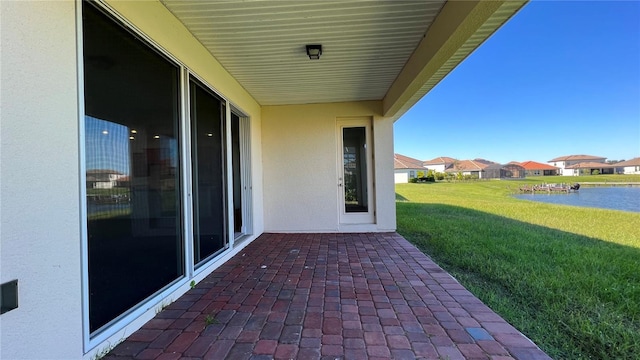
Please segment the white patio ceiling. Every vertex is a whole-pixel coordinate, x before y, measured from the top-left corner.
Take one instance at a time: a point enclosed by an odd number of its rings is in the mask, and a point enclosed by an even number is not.
[[[440,27],[457,29],[466,23],[455,17],[457,7],[465,7],[452,1],[453,7],[447,12],[444,0],[416,1],[226,1],[160,0],[166,6],[261,105],[299,104],[367,100],[389,100],[384,111],[403,112],[421,97],[523,5],[524,1],[510,1],[492,6],[489,15],[481,13],[481,19],[463,42],[457,41],[452,52],[435,67],[437,73],[426,77],[421,72],[431,59],[411,59],[415,57],[437,56],[437,50],[447,46],[436,38],[432,41],[434,50],[426,53],[429,28],[442,13],[454,14],[453,18],[442,21]],[[323,54],[319,60],[310,60],[305,53],[305,44],[323,44]],[[470,1],[476,9],[459,17],[467,22],[484,8]],[[397,87],[393,99],[386,99],[392,86]],[[410,61],[417,63],[418,72],[412,71]]]

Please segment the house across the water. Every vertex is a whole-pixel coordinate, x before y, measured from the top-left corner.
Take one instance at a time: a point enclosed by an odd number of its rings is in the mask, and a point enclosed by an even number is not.
[[[606,157],[587,155],[569,155],[567,156],[563,156],[557,157],[548,161],[549,165],[559,168],[559,175],[568,176],[576,176],[587,171],[589,174],[595,169],[612,169],[606,162]],[[613,173],[613,170],[606,170],[606,173]]]
[[[500,179],[523,178],[525,177],[525,169],[520,165],[511,163],[504,165],[491,161],[483,159],[476,159],[472,160],[466,160],[456,161],[444,171],[452,176],[459,174],[465,176],[477,179]]]
[[[618,171],[623,173],[626,174],[640,174],[640,157],[637,157],[632,159],[616,163],[615,166]]]
[[[518,165],[524,168],[526,176],[551,176],[558,175],[559,168],[546,164],[533,161],[527,161],[523,162],[512,162],[508,163]]]

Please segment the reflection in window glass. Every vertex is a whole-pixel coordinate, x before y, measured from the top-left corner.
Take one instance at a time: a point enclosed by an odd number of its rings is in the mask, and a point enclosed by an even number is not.
[[[96,219],[102,216],[120,216],[129,215],[131,211],[130,202],[131,194],[129,184],[130,174],[129,153],[129,129],[125,126],[87,116],[85,120],[85,147],[87,163],[86,181],[87,193],[87,213],[89,219]],[[108,169],[103,168],[103,164],[110,164]]]
[[[181,221],[178,142],[179,86],[179,68],[154,51],[89,3],[83,2],[85,117],[85,151],[87,207],[89,308],[90,331],[95,332],[184,274]]]

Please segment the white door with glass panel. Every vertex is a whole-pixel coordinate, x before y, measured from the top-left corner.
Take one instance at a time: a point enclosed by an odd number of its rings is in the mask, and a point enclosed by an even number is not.
[[[373,191],[373,158],[371,142],[371,117],[357,117],[355,118],[345,118],[337,120],[338,140],[338,187],[340,224],[373,224],[375,219]]]

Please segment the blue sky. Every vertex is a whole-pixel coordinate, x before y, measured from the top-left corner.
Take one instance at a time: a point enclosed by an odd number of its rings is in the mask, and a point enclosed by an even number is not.
[[[129,142],[130,131],[128,127],[117,123],[99,119],[89,116],[85,116],[85,134],[86,164],[87,170],[115,170],[128,175],[130,167]]]
[[[448,156],[460,159],[483,158],[501,163],[530,160],[545,162],[558,156],[584,154],[606,157],[610,160],[628,159],[640,156],[640,1],[571,1],[563,2],[533,1],[528,4],[395,123],[394,128],[395,152],[422,160],[429,160],[439,156]]]

